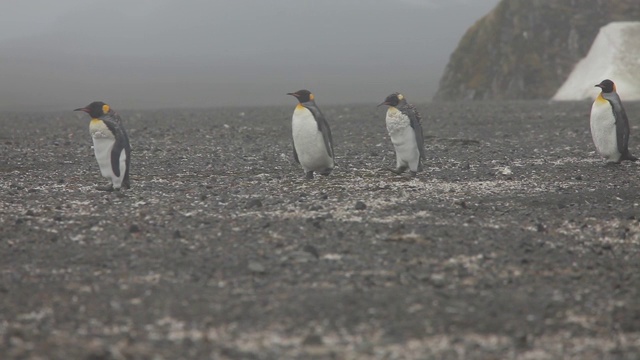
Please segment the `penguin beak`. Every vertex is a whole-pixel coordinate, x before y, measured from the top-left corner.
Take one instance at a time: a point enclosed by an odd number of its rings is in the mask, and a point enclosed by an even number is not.
[[[73,110],[74,111],[82,111],[86,113],[89,113],[90,111],[89,109],[85,108],[78,108]]]
[[[289,95],[293,96],[297,98],[299,97],[299,95],[295,93],[287,93],[287,95]]]
[[[390,104],[386,101],[385,101],[381,103],[376,106],[379,107],[383,105],[388,105]]]

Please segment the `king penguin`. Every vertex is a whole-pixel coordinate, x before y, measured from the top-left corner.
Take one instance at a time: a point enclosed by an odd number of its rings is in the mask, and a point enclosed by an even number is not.
[[[111,184],[105,187],[98,187],[99,190],[109,191],[118,190],[122,187],[128,189],[130,186],[129,174],[130,168],[130,154],[131,150],[129,140],[121,119],[119,115],[104,102],[96,101],[83,108],[73,110],[85,112],[91,116],[90,131],[93,140],[95,156],[101,171],[102,176],[111,180]]]
[[[409,169],[412,176],[416,175],[418,171],[422,170],[422,166],[421,162],[424,157],[424,140],[421,122],[421,116],[415,107],[407,102],[406,98],[400,93],[396,92],[386,97],[385,101],[377,106],[388,105],[389,107],[386,114],[386,126],[396,153],[396,168],[391,170],[396,174],[400,174]]]
[[[296,97],[299,102],[293,113],[292,120],[293,153],[295,161],[300,164],[305,172],[307,179],[313,179],[314,171],[324,175],[329,175],[334,167],[334,156],[332,135],[329,125],[324,116],[314,101],[314,96],[309,90],[300,90],[293,93],[286,94]]]
[[[638,159],[631,154],[628,149],[628,144],[630,132],[628,119],[624,108],[620,98],[616,91],[616,87],[613,81],[606,79],[594,86],[602,90],[592,105],[590,117],[590,126],[593,140],[598,153],[605,158],[607,163],[619,163],[623,160],[637,161]]]

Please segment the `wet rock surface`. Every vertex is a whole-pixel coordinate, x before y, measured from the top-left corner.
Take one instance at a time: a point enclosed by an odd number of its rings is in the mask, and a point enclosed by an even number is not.
[[[120,193],[95,191],[96,186],[106,184],[93,157],[86,118],[73,113],[0,114],[0,353],[2,358],[147,359],[213,358],[228,359],[323,359],[327,358],[398,359],[413,358],[464,359],[633,359],[640,351],[640,262],[639,165],[632,163],[606,167],[595,153],[588,126],[589,103],[492,102],[419,105],[423,114],[427,151],[425,170],[415,178],[389,173],[396,159],[384,126],[382,109],[364,105],[322,107],[333,129],[338,168],[329,176],[305,181],[303,171],[293,162],[289,135],[291,107],[122,112],[132,142],[132,189]],[[640,155],[640,103],[626,105],[632,124],[631,151]]]

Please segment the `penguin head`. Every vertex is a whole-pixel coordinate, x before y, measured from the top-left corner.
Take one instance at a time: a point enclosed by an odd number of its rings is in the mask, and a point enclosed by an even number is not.
[[[401,103],[406,102],[406,100],[403,95],[398,92],[395,92],[386,97],[385,101],[378,105],[379,106],[385,105],[392,106],[397,106]]]
[[[616,87],[613,81],[609,80],[610,79],[605,79],[600,83],[594,86],[601,88],[603,93],[609,93],[614,92],[616,91]]]
[[[99,118],[105,115],[111,111],[110,106],[100,101],[95,101],[83,108],[78,108],[73,111],[81,111],[85,112],[91,116],[91,118]]]
[[[304,102],[314,101],[315,98],[313,94],[309,91],[305,89],[301,90],[299,90],[293,93],[287,93],[287,95],[290,95],[296,97],[300,103],[306,103]]]

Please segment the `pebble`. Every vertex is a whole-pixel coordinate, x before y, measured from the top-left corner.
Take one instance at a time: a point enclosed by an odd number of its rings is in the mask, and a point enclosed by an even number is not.
[[[437,288],[441,288],[445,286],[446,284],[446,279],[444,275],[442,274],[433,274],[429,276],[429,281],[433,286]]]
[[[251,261],[248,266],[249,270],[254,273],[259,273],[261,274],[266,273],[266,268],[260,263],[255,261]]]
[[[324,344],[323,337],[317,334],[310,334],[305,337],[302,343],[305,346],[320,346]]]

